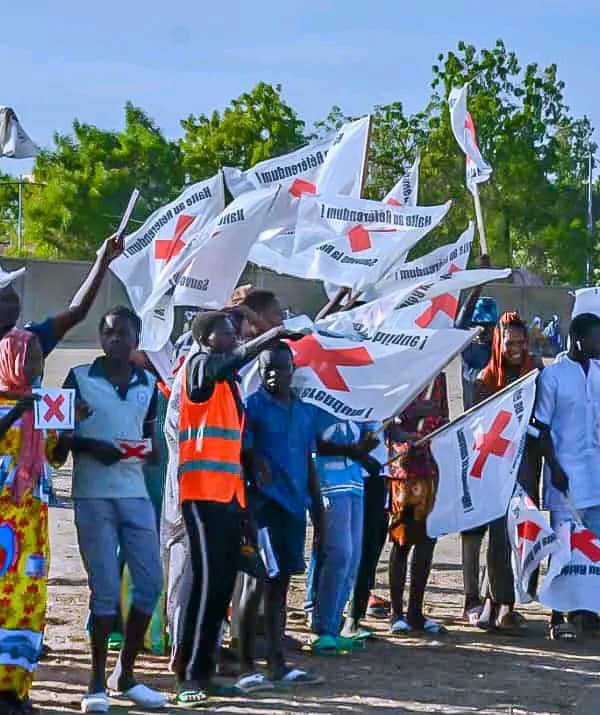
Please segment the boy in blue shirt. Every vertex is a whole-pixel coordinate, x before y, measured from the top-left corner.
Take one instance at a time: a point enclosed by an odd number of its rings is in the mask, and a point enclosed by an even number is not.
[[[287,667],[282,646],[285,627],[285,615],[287,596],[291,576],[304,572],[304,550],[306,534],[306,509],[310,501],[314,510],[316,539],[320,534],[321,495],[312,457],[317,435],[314,409],[299,399],[290,388],[294,369],[292,354],[287,345],[281,343],[259,355],[259,369],[262,385],[247,401],[243,459],[252,487],[249,496],[249,509],[254,516],[258,528],[267,528],[279,571],[278,575],[265,581],[249,578],[241,603],[240,646],[243,675],[237,683],[246,692],[271,686],[254,667],[254,651],[256,615],[263,588],[265,596],[265,622],[268,667],[271,683],[297,684],[317,684],[321,679],[302,670]]]
[[[356,642],[339,634],[344,607],[353,589],[362,552],[364,485],[363,468],[378,475],[382,466],[368,453],[380,443],[373,432],[375,426],[371,423],[358,423],[341,419],[319,408],[317,412],[317,429],[318,433],[316,467],[324,502],[323,525],[323,542],[313,554],[307,589],[310,601],[314,603],[313,629],[318,637],[312,645],[313,653],[325,653],[357,648]]]

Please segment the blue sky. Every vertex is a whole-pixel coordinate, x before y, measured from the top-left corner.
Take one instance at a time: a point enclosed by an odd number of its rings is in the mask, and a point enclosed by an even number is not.
[[[600,4],[597,0],[514,0],[469,2],[465,0],[422,0],[418,2],[337,0],[315,2],[260,0],[214,2],[183,0],[102,0],[98,2],[29,0],[3,3],[0,64],[3,68],[0,103],[13,106],[27,131],[41,145],[50,146],[53,131],[69,132],[73,117],[108,129],[122,126],[124,104],[129,99],[146,110],[172,139],[181,135],[179,119],[191,113],[211,112],[261,80],[283,84],[284,97],[308,123],[325,116],[334,103],[350,114],[366,113],[373,105],[401,99],[407,111],[419,110],[428,97],[432,66],[438,53],[455,47],[459,39],[490,48],[498,37],[517,52],[521,62],[558,63],[560,76],[566,83],[566,100],[575,116],[586,114],[600,128],[599,56]],[[2,159],[0,169],[14,173],[28,170],[31,163]]]

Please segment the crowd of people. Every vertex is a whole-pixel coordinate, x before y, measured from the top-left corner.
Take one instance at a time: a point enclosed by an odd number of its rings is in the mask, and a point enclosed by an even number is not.
[[[86,317],[108,266],[123,247],[109,239],[99,255],[80,300],[61,315],[17,330],[21,304],[12,284],[0,290],[0,710],[8,715],[33,712],[28,696],[43,647],[49,555],[48,502],[51,469],[73,457],[72,492],[78,543],[90,589],[89,637],[91,660],[89,689],[82,702],[82,712],[108,712],[110,693],[146,708],[163,708],[167,697],[136,680],[134,663],[144,647],[169,648],[176,704],[193,709],[213,696],[321,683],[320,675],[290,664],[285,631],[290,577],[304,573],[308,518],[313,530],[306,585],[305,611],[315,656],[361,652],[372,633],[362,624],[366,615],[389,619],[391,633],[444,635],[446,628],[426,615],[424,603],[436,543],[426,532],[426,519],[435,498],[437,467],[424,438],[450,420],[448,390],[443,373],[389,424],[349,422],[301,401],[292,388],[294,342],[303,336],[284,327],[281,303],[272,292],[243,288],[222,311],[200,311],[173,350],[174,379],[168,384],[139,349],[140,319],[122,306],[107,311],[98,326],[102,357],[71,369],[63,384],[76,392],[76,429],[48,434],[33,428],[33,388],[41,384],[44,359],[68,331]],[[547,367],[530,353],[527,326],[516,312],[499,315],[495,301],[475,289],[463,302],[456,327],[480,326],[481,332],[462,356],[463,401],[466,411],[537,367],[540,371],[537,402],[518,481],[537,504],[542,490],[554,524],[564,518],[564,493],[568,492],[588,527],[600,535],[600,371],[600,316],[582,313],[571,321],[569,349]],[[516,608],[506,516],[461,535],[464,584],[464,617],[471,626],[517,635],[528,627]],[[599,630],[596,613],[551,614],[549,636],[563,641]],[[390,601],[374,593],[376,567],[387,538],[392,544],[389,562]],[[124,439],[147,446],[143,458],[128,458],[117,444]],[[236,661],[236,684],[226,687],[214,678],[217,667],[225,669]],[[107,675],[107,649],[116,643],[119,649],[116,667]],[[480,551],[486,532],[488,537],[485,576],[480,580]],[[166,637],[148,641],[154,624]],[[256,665],[264,652],[267,668]]]

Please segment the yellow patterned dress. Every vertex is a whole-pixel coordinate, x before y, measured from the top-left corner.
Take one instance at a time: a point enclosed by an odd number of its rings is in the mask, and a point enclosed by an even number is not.
[[[50,483],[48,464],[34,490],[27,490],[18,505],[14,501],[12,488],[15,467],[20,450],[22,433],[20,421],[17,421],[0,441],[0,691],[14,691],[21,700],[26,696],[31,686],[40,655],[44,628],[47,597],[47,580],[49,565],[48,500]],[[5,415],[16,403],[0,398],[0,417]],[[47,455],[56,443],[55,435],[47,435],[46,448]]]

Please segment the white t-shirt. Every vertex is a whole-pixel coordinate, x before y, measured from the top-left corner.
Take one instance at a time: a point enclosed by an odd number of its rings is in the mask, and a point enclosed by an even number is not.
[[[600,367],[596,361],[590,361],[587,376],[580,364],[563,355],[561,359],[544,369],[539,380],[535,411],[535,418],[550,427],[556,457],[569,479],[569,492],[575,507],[579,509],[600,505]],[[545,507],[553,511],[563,511],[565,503],[563,497],[551,484],[549,471],[546,467],[544,497]]]

